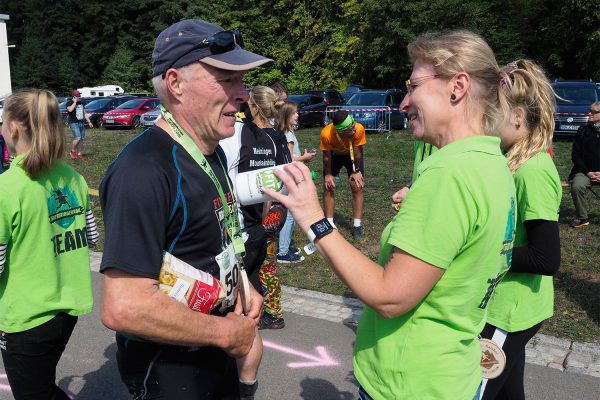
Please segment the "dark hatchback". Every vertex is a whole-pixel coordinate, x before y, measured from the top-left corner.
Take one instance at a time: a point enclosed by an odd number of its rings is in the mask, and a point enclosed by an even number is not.
[[[374,90],[362,90],[353,94],[344,107],[352,114],[355,120],[363,125],[366,130],[372,130],[383,131],[389,128],[396,129],[408,129],[408,119],[407,114],[400,110],[400,105],[404,97],[404,92],[398,89]]]
[[[324,124],[325,116],[325,111],[328,105],[324,101],[322,97],[308,94],[303,94],[301,95],[292,95],[288,96],[288,100],[296,103],[298,115],[298,128],[304,128],[312,126],[321,126]]]
[[[66,109],[66,105],[68,101],[68,100],[72,98],[70,96],[68,99],[60,103],[59,104],[59,110],[61,114],[61,118],[62,118],[65,125],[67,126],[69,125],[68,118],[68,113]],[[102,97],[96,97],[92,98],[81,98],[81,100],[80,100],[85,107],[87,107],[87,104],[91,103],[93,101],[104,98]]]
[[[552,86],[557,96],[557,107],[555,115],[555,128],[554,135],[558,137],[574,137],[579,127],[588,123],[590,106],[593,103],[599,101],[600,95],[599,90],[596,84],[591,81],[553,81]]]
[[[85,109],[88,114],[90,114],[90,119],[94,126],[98,128],[102,127],[102,118],[105,113],[116,108],[125,102],[132,99],[137,98],[134,96],[116,96],[112,97],[108,97],[102,98],[92,101],[86,105],[85,104]]]

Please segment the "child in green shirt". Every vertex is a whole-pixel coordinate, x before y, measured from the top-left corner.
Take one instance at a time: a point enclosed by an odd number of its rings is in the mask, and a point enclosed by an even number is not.
[[[11,153],[16,154],[10,169],[0,176],[0,347],[7,376],[15,399],[25,398],[46,399],[70,399],[55,383],[56,366],[75,326],[78,316],[92,311],[92,288],[88,246],[96,243],[98,239],[94,218],[88,202],[88,188],[84,178],[63,161],[65,150],[65,138],[56,97],[47,90],[28,89],[13,94],[5,99],[3,133]]]

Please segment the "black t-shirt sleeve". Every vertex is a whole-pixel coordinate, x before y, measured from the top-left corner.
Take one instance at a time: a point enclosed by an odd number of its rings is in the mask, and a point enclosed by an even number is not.
[[[159,166],[147,164],[140,159],[138,163],[126,162],[127,168],[112,165],[101,184],[101,202],[105,226],[105,247],[100,271],[113,267],[135,275],[158,279],[166,238],[165,234],[169,216],[170,197],[167,178]]]
[[[510,272],[515,272],[528,273],[551,276],[557,274],[560,264],[561,255],[558,223],[556,221],[538,220],[529,220],[524,222],[527,234],[528,244],[522,247],[516,247],[513,249],[512,262]]]

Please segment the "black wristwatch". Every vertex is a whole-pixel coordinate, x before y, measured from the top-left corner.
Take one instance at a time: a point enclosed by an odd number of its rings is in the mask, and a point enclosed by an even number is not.
[[[333,229],[337,229],[335,225],[329,222],[328,218],[324,218],[316,222],[311,225],[307,233],[307,237],[312,244],[314,241],[323,237],[327,235],[333,231]]]

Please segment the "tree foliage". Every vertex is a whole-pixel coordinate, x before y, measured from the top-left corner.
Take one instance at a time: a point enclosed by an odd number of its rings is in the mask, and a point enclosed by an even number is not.
[[[167,2],[156,0],[118,0],[92,1],[5,0],[1,12],[11,16],[7,24],[9,42],[18,46],[10,51],[13,87],[44,87],[62,94],[74,87],[101,84],[118,84],[131,91],[151,90],[151,55],[157,33],[182,18],[202,18],[218,24],[227,29],[239,28],[242,32],[246,48],[274,59],[272,66],[251,71],[246,75],[246,85],[268,84],[281,79],[294,92],[327,87],[343,90],[347,84],[356,83],[375,88],[400,87],[412,69],[405,49],[408,43],[423,32],[465,28],[481,34],[492,46],[501,64],[525,56],[543,64],[551,78],[600,79],[600,0],[434,0],[424,1],[402,0],[174,0]]]

